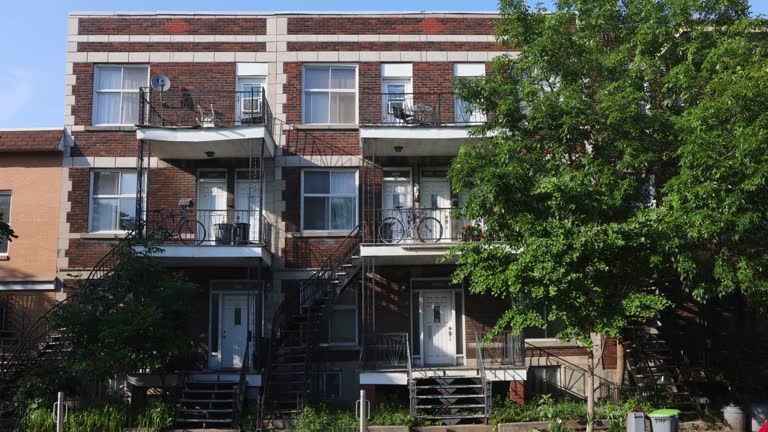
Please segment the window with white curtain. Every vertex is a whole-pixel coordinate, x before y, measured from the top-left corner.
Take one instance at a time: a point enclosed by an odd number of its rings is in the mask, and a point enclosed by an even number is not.
[[[345,170],[303,170],[302,175],[302,229],[313,231],[349,231],[356,225],[357,215],[357,171]]]
[[[94,73],[94,94],[93,117],[92,124],[97,125],[133,125],[139,123],[139,89],[148,86],[149,76],[149,66],[96,66]]]
[[[304,99],[303,104],[303,124],[357,124],[357,68],[353,65],[324,65],[313,65],[304,67],[303,84]]]
[[[115,231],[125,231],[133,229],[136,222],[137,176],[136,171],[124,170],[100,170],[92,172],[91,187],[91,207],[90,232]]]
[[[11,191],[0,191],[0,222],[3,222],[10,225],[11,197]],[[9,242],[8,238],[0,236],[0,255],[7,255]]]

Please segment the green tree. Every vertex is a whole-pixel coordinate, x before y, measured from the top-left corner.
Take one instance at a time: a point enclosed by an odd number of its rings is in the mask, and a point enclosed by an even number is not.
[[[124,242],[118,246],[117,263],[112,273],[92,288],[82,288],[76,300],[63,305],[55,319],[58,326],[65,329],[65,339],[71,348],[66,355],[66,367],[76,374],[94,379],[103,379],[143,369],[147,369],[162,376],[177,369],[192,367],[187,362],[194,362],[197,356],[190,349],[190,330],[195,319],[191,303],[198,288],[181,273],[169,272],[153,254],[155,250],[136,252],[131,242]]]
[[[455,189],[468,191],[463,213],[464,217],[482,221],[488,234],[483,242],[460,245],[451,251],[458,264],[454,279],[469,280],[472,292],[488,293],[511,300],[511,306],[498,322],[495,331],[510,328],[521,333],[528,326],[545,326],[541,312],[545,305],[550,311],[548,319],[564,322],[558,338],[578,340],[589,352],[587,395],[589,429],[594,417],[593,383],[596,358],[592,336],[597,333],[619,338],[628,325],[646,321],[671,303],[656,291],[658,281],[686,269],[688,276],[703,268],[693,261],[697,248],[684,233],[695,228],[688,223],[685,204],[710,208],[710,204],[690,204],[686,184],[674,188],[688,152],[701,177],[706,177],[707,166],[696,165],[697,139],[686,134],[705,123],[711,133],[717,133],[717,123],[739,113],[722,111],[710,125],[698,110],[715,96],[708,87],[716,76],[725,81],[753,48],[748,41],[751,32],[759,23],[749,18],[747,2],[732,0],[628,0],[620,1],[564,0],[556,2],[556,10],[547,14],[529,8],[523,0],[501,0],[497,38],[502,45],[520,50],[517,56],[500,56],[492,62],[485,78],[456,82],[461,98],[489,114],[489,121],[475,132],[491,136],[489,146],[465,146],[451,165],[450,175]],[[727,59],[734,54],[728,73],[719,70],[714,58]],[[696,199],[706,199],[706,183]],[[755,226],[768,219],[755,215]],[[707,183],[709,178],[697,178],[689,182]]]
[[[5,240],[10,241],[15,238],[18,238],[14,231],[7,222],[4,221],[4,216],[2,212],[0,212],[0,240]]]

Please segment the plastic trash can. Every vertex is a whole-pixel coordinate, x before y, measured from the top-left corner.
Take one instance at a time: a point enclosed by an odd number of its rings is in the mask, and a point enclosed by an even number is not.
[[[630,412],[627,417],[626,426],[626,432],[645,432],[645,414],[642,412]]]
[[[216,236],[216,245],[232,245],[234,238],[234,227],[232,224],[224,223],[220,223],[214,225]]]
[[[237,223],[233,226],[235,226],[236,243],[241,245],[249,243],[250,229],[250,223]]]
[[[679,424],[678,415],[681,411],[674,409],[659,409],[648,414],[651,420],[651,426],[652,432],[678,432],[679,428]]]

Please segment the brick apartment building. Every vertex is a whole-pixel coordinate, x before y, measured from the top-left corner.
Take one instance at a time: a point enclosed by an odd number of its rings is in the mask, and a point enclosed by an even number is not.
[[[215,391],[231,390],[245,370],[250,399],[262,394],[266,412],[294,411],[310,397],[349,407],[362,385],[374,399],[402,399],[418,417],[480,422],[487,416],[492,394],[523,401],[526,394],[560,385],[565,393],[583,393],[584,349],[552,339],[552,329],[537,329],[524,340],[506,333],[479,349],[479,341],[505,308],[498,299],[470,294],[466,286],[450,283],[453,265],[438,260],[456,242],[473,240],[463,227],[480,224],[456,218],[464,196],[452,190],[445,171],[461,147],[486,141],[468,132],[486,117],[455,97],[452,80],[482,76],[493,57],[510,52],[497,45],[492,32],[497,15],[482,13],[89,14],[76,12],[69,17],[65,123],[73,141],[62,150],[66,217],[59,231],[58,278],[67,281],[71,274],[86,274],[117,240],[132,232],[137,215],[147,221],[146,230],[130,234],[151,242],[164,233],[160,256],[169,267],[186,272],[197,284],[198,325],[188,335],[206,361],[189,375],[184,398],[209,402],[183,405],[178,417],[185,424],[217,425],[231,421],[225,403],[217,402]],[[608,355],[599,373],[611,381],[616,357]],[[149,377],[132,377],[134,386],[153,385]]]

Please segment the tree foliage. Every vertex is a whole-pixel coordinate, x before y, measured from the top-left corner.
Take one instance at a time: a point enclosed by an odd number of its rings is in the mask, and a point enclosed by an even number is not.
[[[628,0],[616,2],[560,1],[552,14],[529,9],[522,0],[501,1],[502,20],[496,33],[501,44],[520,51],[518,56],[498,56],[483,79],[456,82],[462,97],[490,114],[489,121],[476,132],[491,134],[490,147],[465,147],[451,165],[451,177],[457,189],[469,191],[464,216],[482,220],[495,243],[463,245],[456,249],[459,263],[456,279],[471,278],[472,289],[517,300],[498,325],[520,331],[528,325],[544,326],[540,310],[547,304],[551,318],[566,322],[560,337],[577,339],[590,346],[589,334],[596,332],[617,336],[629,321],[647,319],[669,303],[648,289],[659,279],[676,275],[700,299],[737,292],[746,293],[757,305],[766,303],[768,207],[764,198],[768,191],[768,115],[764,108],[768,95],[768,64],[763,21],[749,17],[745,0]]]
[[[4,216],[2,212],[0,212],[0,240],[6,240],[11,241],[13,239],[18,237],[10,226],[7,222],[3,221]]]
[[[190,368],[189,364],[184,365],[179,363],[194,361],[194,353],[190,351],[190,330],[195,319],[192,310],[192,301],[197,287],[187,280],[183,274],[168,271],[156,257],[152,256],[152,252],[136,252],[129,241],[119,246],[117,264],[113,272],[94,289],[81,290],[77,299],[64,305],[56,316],[57,325],[64,329],[67,340],[72,348],[67,354],[68,366],[75,372],[98,380],[143,369],[162,374],[178,368]]]

